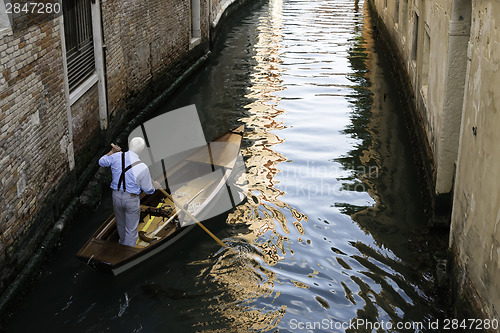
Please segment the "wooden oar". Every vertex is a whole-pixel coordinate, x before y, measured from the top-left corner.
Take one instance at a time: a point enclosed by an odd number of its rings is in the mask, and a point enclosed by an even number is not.
[[[199,226],[208,234],[220,245],[224,247],[228,246],[225,244],[217,237],[211,232],[199,221],[190,213],[185,209],[181,206],[176,204],[172,197],[164,190],[164,189],[160,188],[158,189],[168,198],[173,202],[177,210],[182,210],[186,215],[188,217],[192,220]]]

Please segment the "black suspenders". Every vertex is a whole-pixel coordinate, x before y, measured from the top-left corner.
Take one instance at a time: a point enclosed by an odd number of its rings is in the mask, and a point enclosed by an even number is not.
[[[119,179],[118,184],[118,190],[120,190],[120,188],[122,185],[123,183],[123,190],[126,191],[125,174],[126,172],[136,165],[142,163],[141,161],[137,161],[126,167],[125,166],[125,153],[122,152],[122,172]]]

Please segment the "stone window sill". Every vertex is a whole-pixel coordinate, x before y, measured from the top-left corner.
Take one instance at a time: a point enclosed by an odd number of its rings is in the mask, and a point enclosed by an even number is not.
[[[189,50],[193,49],[195,47],[201,43],[201,37],[195,37],[190,39]]]
[[[97,74],[95,73],[88,78],[72,92],[69,94],[70,106],[71,106],[75,103],[93,86],[97,83],[98,79]]]
[[[11,35],[13,34],[11,29],[9,28],[0,28],[0,38],[1,38],[5,36]]]

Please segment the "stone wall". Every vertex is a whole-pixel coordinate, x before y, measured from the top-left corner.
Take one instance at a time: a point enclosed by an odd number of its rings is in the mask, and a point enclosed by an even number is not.
[[[427,1],[403,0],[376,0],[372,2],[397,48],[401,63],[410,81],[414,105],[423,128],[432,160],[431,168],[434,194],[438,197],[442,196],[451,199],[455,169],[455,164],[458,152],[460,126],[466,66],[466,52],[470,26],[470,9],[458,7],[456,1],[449,0]],[[446,204],[451,207],[451,201]]]
[[[500,18],[500,3],[492,0],[438,0],[432,1],[402,0],[372,0],[377,14],[395,47],[394,53],[398,54],[400,66],[407,75],[413,99],[433,160],[435,195],[450,193],[452,198],[452,207],[450,240],[453,268],[451,278],[456,297],[457,314],[478,316],[489,319],[498,319],[500,312],[500,227],[500,179],[497,175],[500,168],[500,155],[498,151],[499,133],[495,126],[500,123],[500,91],[498,87],[500,80],[500,36],[497,23]]]
[[[464,291],[466,299],[479,302],[479,308],[487,318],[500,318],[500,176],[500,154],[499,150],[500,134],[495,125],[500,125],[500,73],[499,69],[500,59],[500,3],[494,0],[488,1],[472,1],[472,21],[469,47],[467,52],[468,65],[459,153],[456,176],[450,245],[455,255],[455,275],[459,291]]]

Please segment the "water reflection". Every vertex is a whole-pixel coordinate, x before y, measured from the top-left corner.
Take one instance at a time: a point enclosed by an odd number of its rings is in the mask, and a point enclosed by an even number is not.
[[[301,221],[307,220],[307,217],[280,199],[285,193],[276,186],[276,176],[280,171],[279,164],[288,160],[283,154],[273,150],[273,146],[283,143],[283,139],[278,136],[277,131],[285,128],[281,118],[286,116],[285,111],[279,108],[281,98],[276,93],[285,89],[281,77],[286,70],[281,65],[283,34],[282,0],[275,0],[269,2],[269,9],[259,19],[259,24],[257,28],[257,39],[253,47],[255,63],[249,86],[249,92],[245,97],[252,102],[245,106],[248,115],[240,120],[245,123],[248,132],[245,136],[247,145],[243,153],[246,158],[246,164],[249,176],[249,192],[253,194],[246,204],[239,207],[228,219],[228,223],[241,223],[248,224],[252,232],[247,235],[246,239],[261,248],[267,263],[273,265],[277,263],[280,258],[278,253],[286,254],[285,245],[291,226],[304,233]],[[258,238],[270,232],[270,238]]]
[[[230,224],[248,224],[249,233],[237,237],[250,242],[261,260],[259,272],[264,273],[270,288],[261,295],[273,294],[272,303],[279,306],[281,321],[272,321],[281,330],[293,329],[291,323],[328,321],[338,323],[361,319],[374,323],[386,320],[393,323],[414,320],[427,321],[441,312],[432,305],[433,299],[423,291],[431,286],[430,269],[414,258],[414,254],[423,249],[411,246],[426,224],[417,182],[411,182],[416,173],[407,154],[408,142],[404,132],[404,121],[397,113],[398,98],[375,49],[368,14],[360,15],[358,0],[350,10],[349,3],[327,1],[317,4],[294,1],[271,1],[267,15],[259,18],[258,38],[255,46],[256,60],[249,93],[248,115],[241,119],[250,129],[246,151],[252,198],[227,218]],[[253,310],[264,309],[270,301],[252,297]],[[237,291],[240,298],[247,300],[245,290],[255,290],[249,287]],[[355,221],[360,228],[355,228],[349,221]],[[222,264],[233,265],[233,260]]]
[[[289,249],[288,236],[291,227],[304,232],[301,222],[308,218],[280,199],[285,193],[276,187],[275,177],[280,171],[279,164],[288,160],[282,154],[274,150],[273,146],[284,143],[275,131],[285,128],[281,118],[286,112],[278,107],[280,99],[275,93],[284,89],[282,82],[281,51],[283,37],[282,0],[270,1],[268,9],[258,17],[257,34],[252,50],[254,65],[245,99],[251,102],[245,105],[245,116],[240,119],[246,126],[244,155],[247,171],[249,197],[246,203],[240,206],[228,216],[226,222],[231,225],[243,225],[248,227],[248,232],[235,235],[232,249],[220,252],[213,263],[203,274],[217,280],[224,301],[209,304],[211,311],[224,318],[224,322],[231,322],[230,329],[241,330],[269,330],[276,327],[286,313],[286,304],[274,304],[281,295],[275,289],[276,273],[266,267],[271,267],[283,260]]]

